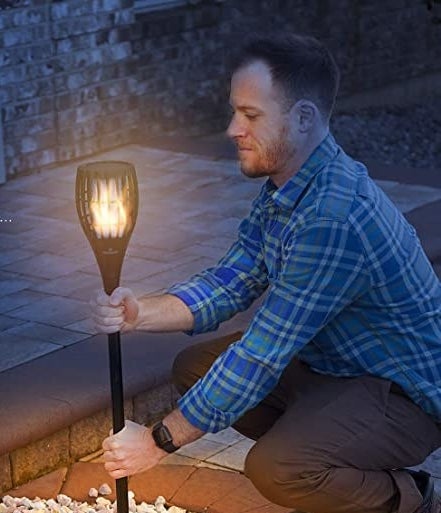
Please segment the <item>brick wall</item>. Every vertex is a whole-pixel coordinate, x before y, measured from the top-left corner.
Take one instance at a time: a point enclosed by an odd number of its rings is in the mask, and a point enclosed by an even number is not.
[[[223,130],[227,122],[228,56],[250,31],[261,33],[274,29],[287,29],[313,34],[328,44],[342,69],[341,97],[346,98],[361,92],[373,91],[391,84],[398,84],[440,74],[441,27],[433,23],[424,0],[340,0],[336,3],[329,0],[189,0],[185,6],[146,13],[134,13],[134,0],[10,0],[0,2],[0,104],[2,108],[6,168],[9,175],[28,172],[132,142],[144,142],[157,134],[176,133],[195,135]]]
[[[132,53],[131,34],[134,18],[132,0],[77,0],[63,1],[18,0],[4,2],[0,14],[0,100],[2,111],[6,168],[9,175],[22,172],[31,172],[37,169],[127,143],[133,140],[139,117],[136,94],[135,63]]]

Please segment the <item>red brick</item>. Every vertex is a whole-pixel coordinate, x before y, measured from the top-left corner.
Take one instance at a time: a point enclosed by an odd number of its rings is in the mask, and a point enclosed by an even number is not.
[[[4,495],[10,495],[14,497],[26,497],[33,499],[36,497],[43,499],[55,498],[60,491],[67,472],[67,468],[63,467],[34,480],[13,489],[5,493]]]
[[[248,478],[238,480],[238,487],[229,494],[223,496],[218,500],[209,505],[207,513],[240,513],[249,512],[263,507],[274,506],[270,502],[259,493]]]
[[[113,501],[116,499],[115,490],[115,482],[109,475],[105,469],[103,463],[77,462],[70,468],[63,486],[61,490],[61,493],[65,494],[78,501],[82,501],[95,502],[88,495],[90,488],[93,487],[98,489],[101,484],[108,483],[112,490],[112,494],[105,497]]]
[[[191,466],[169,465],[159,465],[142,473],[132,476],[129,480],[129,489],[134,491],[135,495],[135,500],[138,502],[145,501],[152,504],[160,494],[169,502],[175,504],[171,499],[183,486],[187,484],[189,477],[196,472],[196,468]]]
[[[222,498],[229,497],[233,494],[235,490],[248,486],[247,478],[241,474],[207,468],[198,468],[189,478],[185,485],[178,490],[176,494],[171,497],[171,503],[184,508],[194,511],[201,511]]]

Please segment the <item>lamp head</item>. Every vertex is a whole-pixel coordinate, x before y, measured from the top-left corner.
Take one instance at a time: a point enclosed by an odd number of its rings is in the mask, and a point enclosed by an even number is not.
[[[132,164],[120,161],[98,161],[80,165],[77,170],[76,185],[76,205],[78,214],[83,230],[93,249],[101,274],[106,293],[110,294],[119,284],[122,265],[128,243],[136,222],[138,207],[138,187],[135,169]]]

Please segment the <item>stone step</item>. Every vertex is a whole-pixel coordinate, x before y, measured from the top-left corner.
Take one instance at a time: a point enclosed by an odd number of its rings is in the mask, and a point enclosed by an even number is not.
[[[76,344],[0,373],[0,409],[2,416],[0,427],[0,492],[25,483],[58,468],[64,467],[99,449],[103,439],[107,436],[112,425],[107,340],[106,335],[97,335]],[[171,382],[171,367],[176,354],[187,346],[210,338],[226,335],[232,325],[231,321],[229,326],[217,331],[215,335],[207,334],[190,337],[184,334],[163,334],[129,333],[122,335],[122,359],[126,418],[148,425],[161,418],[174,407],[178,396]]]

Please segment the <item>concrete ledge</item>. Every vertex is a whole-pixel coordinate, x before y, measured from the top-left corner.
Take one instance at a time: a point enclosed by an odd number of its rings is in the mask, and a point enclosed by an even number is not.
[[[0,491],[10,489],[53,470],[70,464],[100,448],[102,439],[106,437],[111,427],[111,405],[108,369],[107,336],[99,335],[4,372],[0,374],[0,409],[2,416],[0,427]],[[220,330],[214,334],[189,337],[183,334],[162,334],[156,335],[140,333],[124,334],[122,342],[122,353],[126,418],[149,424],[160,418],[173,408],[178,396],[170,381],[171,366],[176,354],[185,347],[201,341],[225,335],[225,330]]]

